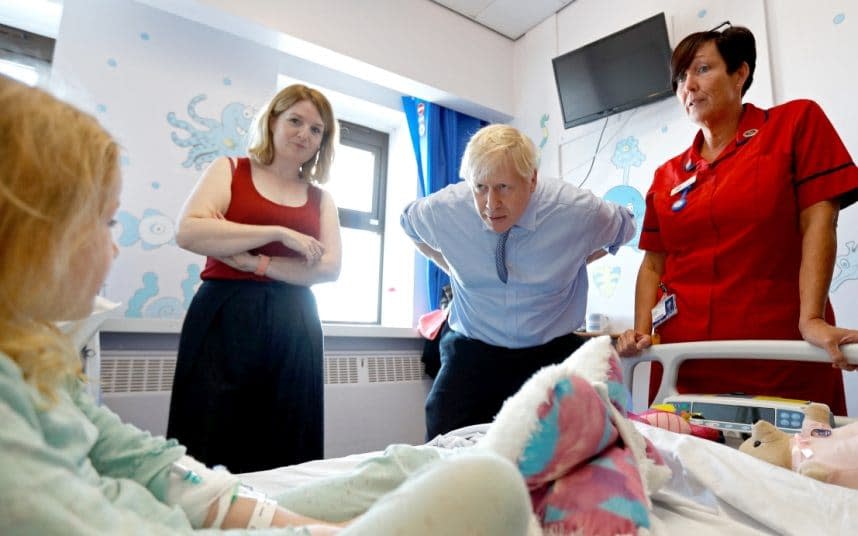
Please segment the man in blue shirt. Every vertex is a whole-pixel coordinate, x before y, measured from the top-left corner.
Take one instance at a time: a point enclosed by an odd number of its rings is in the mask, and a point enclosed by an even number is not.
[[[475,133],[465,149],[460,174],[464,180],[406,206],[400,224],[419,250],[450,275],[453,294],[447,328],[440,334],[441,367],[426,402],[427,438],[470,424],[490,422],[503,404],[538,368],[562,361],[583,343],[573,332],[584,323],[588,285],[586,266],[588,259],[603,255],[605,247],[612,254],[635,234],[634,218],[628,209],[604,201],[590,193],[558,180],[537,181],[536,152],[532,140],[508,125],[490,125]]]

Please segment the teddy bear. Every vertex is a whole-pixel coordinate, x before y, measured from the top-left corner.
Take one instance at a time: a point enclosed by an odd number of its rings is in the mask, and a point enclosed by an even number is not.
[[[753,425],[751,436],[740,445],[739,450],[761,460],[792,470],[820,481],[851,488],[858,489],[858,421],[835,429],[830,424],[831,411],[826,404],[812,403],[804,408],[804,418],[801,431],[794,435],[788,434],[766,421],[759,421]]]

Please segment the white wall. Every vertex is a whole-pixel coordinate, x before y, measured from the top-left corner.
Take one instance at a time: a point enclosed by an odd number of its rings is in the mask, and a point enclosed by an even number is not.
[[[288,75],[324,89],[332,97],[338,116],[390,133],[383,295],[382,325],[413,327],[413,271],[402,268],[413,260],[413,245],[399,230],[398,213],[416,191],[416,167],[401,105],[400,92],[321,65],[207,24],[199,23],[143,2],[95,0],[66,0],[53,67],[55,91],[98,117],[122,143],[124,188],[116,235],[121,251],[104,289],[106,297],[123,303],[123,315],[133,318],[180,319],[197,284],[203,258],[177,248],[173,239],[175,218],[185,198],[207,163],[201,160],[201,167],[181,165],[194,149],[179,147],[171,137],[188,138],[192,130],[203,148],[218,144],[224,135],[190,117],[189,104],[196,95],[206,95],[194,112],[219,123],[223,111],[232,101],[256,108],[275,91],[280,75]],[[366,110],[346,109],[335,95],[353,100],[364,99]],[[169,112],[188,124],[190,131],[167,122]],[[485,29],[472,25],[480,35]]]
[[[858,5],[847,0],[814,2],[811,8],[807,3],[794,0],[781,0],[768,2],[775,96],[778,102],[799,98],[811,98],[819,102],[838,131],[854,159],[858,158],[858,108],[855,104],[855,86],[858,82],[856,51],[858,46]],[[858,329],[858,249],[858,207],[852,206],[841,213],[838,231],[838,255],[831,295],[831,299],[838,317],[838,324]]]
[[[156,318],[182,318],[198,280],[203,258],[176,247],[174,238],[176,217],[185,198],[208,163],[204,157],[189,163],[192,154],[221,153],[229,146],[240,152],[244,140],[237,130],[226,128],[224,115],[231,103],[239,103],[238,115],[245,120],[276,89],[278,52],[188,21],[138,3],[103,0],[66,0],[57,40],[53,65],[52,86],[57,93],[93,114],[116,136],[122,147],[123,191],[114,234],[121,251],[106,282],[105,296],[121,303],[127,317]],[[191,101],[200,94],[206,97],[193,106],[195,112],[215,125],[191,117]],[[190,147],[181,147],[172,137],[195,141]],[[172,124],[167,115],[176,114]]]
[[[225,30],[319,64],[488,120],[507,121],[513,115],[512,82],[512,41],[428,0],[383,0],[361,1],[337,0],[245,0],[238,2],[227,0],[205,0],[178,2],[167,0],[140,0],[146,3]]]

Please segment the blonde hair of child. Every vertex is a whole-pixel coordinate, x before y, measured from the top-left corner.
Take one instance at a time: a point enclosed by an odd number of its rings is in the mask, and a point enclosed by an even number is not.
[[[56,400],[56,390],[60,383],[81,373],[80,358],[70,339],[55,327],[54,321],[64,320],[58,296],[63,296],[63,282],[71,260],[93,236],[99,222],[106,218],[119,183],[119,146],[94,118],[42,91],[0,76],[0,228],[0,351],[17,363],[25,379],[50,400]]]

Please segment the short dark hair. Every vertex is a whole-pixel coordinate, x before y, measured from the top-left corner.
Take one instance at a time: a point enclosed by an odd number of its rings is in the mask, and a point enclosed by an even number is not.
[[[671,82],[674,93],[676,92],[680,75],[686,71],[691,64],[699,48],[710,41],[714,42],[719,53],[725,61],[728,73],[732,74],[738,70],[744,62],[749,65],[749,74],[742,88],[742,96],[746,93],[752,83],[756,60],[756,52],[755,39],[752,33],[748,28],[739,26],[731,26],[721,32],[717,31],[708,31],[692,33],[683,39],[674,49],[671,60]]]

